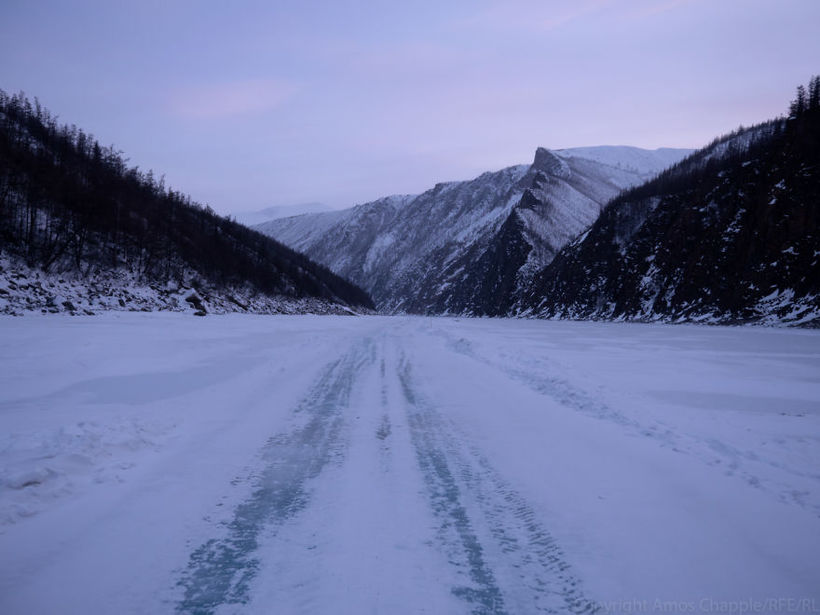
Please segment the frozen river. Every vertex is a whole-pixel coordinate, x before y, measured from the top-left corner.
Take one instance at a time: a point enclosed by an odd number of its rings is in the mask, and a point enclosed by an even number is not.
[[[0,613],[357,613],[720,612],[818,612],[820,605],[820,332],[778,329],[396,317],[298,317],[212,316],[202,319],[172,314],[108,314],[92,318],[42,317],[0,318]]]

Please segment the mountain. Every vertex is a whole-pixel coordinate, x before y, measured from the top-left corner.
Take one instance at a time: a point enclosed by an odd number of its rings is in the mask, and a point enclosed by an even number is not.
[[[792,109],[792,116],[734,133],[693,154],[652,181],[624,193],[610,203],[589,230],[565,248],[535,278],[523,301],[512,313],[549,317],[682,321],[718,323],[782,323],[820,326],[820,81],[813,80],[813,106]]]
[[[324,204],[316,202],[271,206],[261,210],[253,211],[239,212],[233,216],[239,222],[247,226],[254,226],[268,221],[310,213],[319,213],[333,210],[332,208]]]
[[[547,264],[561,247],[595,220],[603,205],[625,188],[641,183],[692,151],[665,149],[651,151],[622,146],[553,150],[538,148],[533,163],[482,174],[474,180],[442,183],[419,195],[391,196],[345,210],[286,218],[259,225],[255,228],[298,250],[367,290],[381,310],[389,312],[483,314],[503,314],[513,305],[534,274]]]
[[[101,147],[97,141],[74,126],[60,126],[49,112],[21,95],[10,96],[0,90],[0,311],[11,312],[39,309],[45,311],[110,309],[195,308],[203,314],[208,306],[223,311],[297,312],[301,311],[344,312],[352,308],[372,308],[372,302],[365,292],[296,251],[194,202],[190,198],[168,188],[151,173],[127,167],[120,151]]]

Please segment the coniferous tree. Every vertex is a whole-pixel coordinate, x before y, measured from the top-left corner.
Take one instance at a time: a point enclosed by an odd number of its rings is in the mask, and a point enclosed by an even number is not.
[[[809,101],[808,105],[809,109],[815,110],[820,108],[820,76],[813,76],[810,82],[809,89]]]
[[[797,87],[796,97],[790,106],[790,118],[795,119],[801,117],[806,110],[808,105],[806,89],[802,84]]]

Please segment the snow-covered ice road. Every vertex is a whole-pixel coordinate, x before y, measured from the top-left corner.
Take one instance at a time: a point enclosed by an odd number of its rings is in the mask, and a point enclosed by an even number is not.
[[[820,612],[820,332],[797,330],[528,321],[366,317],[189,317],[172,314],[110,314],[89,318],[0,318],[0,613],[351,613]]]

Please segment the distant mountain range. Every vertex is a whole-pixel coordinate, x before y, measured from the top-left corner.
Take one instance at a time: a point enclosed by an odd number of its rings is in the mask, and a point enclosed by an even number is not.
[[[625,189],[646,181],[671,164],[690,154],[692,150],[676,149],[645,150],[626,146],[604,146],[551,151],[539,147],[532,163],[483,174],[474,180],[438,184],[423,194],[388,197],[345,210],[305,215],[270,221],[255,228],[302,252],[367,290],[381,310],[393,312],[499,315],[507,313],[520,299],[534,275],[553,259],[556,252],[597,218],[604,204]]]
[[[235,213],[234,218],[239,222],[247,226],[254,226],[266,222],[277,219],[311,213],[319,213],[333,210],[333,208],[324,204],[316,202],[294,204],[273,206],[255,211],[250,211]]]

